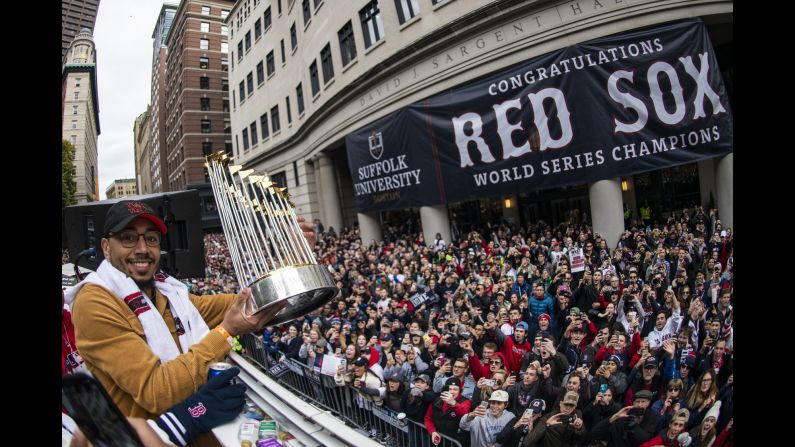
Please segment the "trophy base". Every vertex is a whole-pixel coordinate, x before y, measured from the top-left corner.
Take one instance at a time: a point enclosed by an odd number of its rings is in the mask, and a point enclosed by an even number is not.
[[[285,267],[277,269],[258,279],[248,286],[252,291],[252,298],[256,306],[256,314],[279,302],[288,301],[287,305],[272,318],[267,324],[272,325],[282,324],[293,320],[322,306],[338,294],[339,290],[336,286],[328,270],[319,264],[310,264]]]

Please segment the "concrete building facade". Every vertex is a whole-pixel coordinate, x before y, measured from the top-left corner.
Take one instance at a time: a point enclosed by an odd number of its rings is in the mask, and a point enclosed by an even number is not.
[[[225,91],[228,69],[226,50],[227,36],[227,25],[223,22],[233,5],[234,1],[210,0],[183,0],[179,5],[165,40],[167,51],[165,73],[165,103],[159,106],[164,109],[165,146],[159,149],[165,152],[165,167],[161,166],[160,191],[182,190],[190,183],[205,182],[204,156],[232,145],[230,135],[226,131],[229,127],[229,117]]]
[[[90,33],[93,33],[97,12],[99,6],[100,0],[62,0],[62,62],[65,61],[67,51],[72,41],[79,33],[83,28],[88,29]]]
[[[178,6],[177,4],[164,3],[159,14],[152,36],[153,42],[153,49],[152,72],[150,88],[151,92],[150,102],[151,106],[149,138],[150,142],[149,165],[153,193],[163,192],[163,179],[167,179],[165,141],[165,104],[166,100],[165,75],[167,51],[165,40],[170,29]]]
[[[62,71],[62,103],[63,107],[62,124],[62,137],[75,147],[74,161],[76,190],[75,197],[77,205],[99,200],[97,161],[97,141],[100,133],[96,65],[96,53],[91,32],[84,28],[73,40],[68,49]]]
[[[113,199],[138,195],[137,180],[133,178],[134,179],[120,179],[114,180],[114,182],[105,189],[107,199]]]
[[[299,215],[310,219],[319,217],[327,228],[359,224],[363,240],[379,239],[381,223],[396,217],[396,212],[357,213],[345,145],[346,135],[406,106],[529,59],[591,39],[686,18],[700,17],[705,22],[723,72],[732,71],[731,50],[733,39],[733,1],[712,0],[676,1],[672,0],[545,1],[491,0],[360,0],[342,3],[325,0],[241,0],[236,3],[227,20],[230,32],[229,96],[235,161],[288,187]],[[596,230],[614,244],[623,226],[622,203],[637,211],[641,200],[657,203],[660,214],[683,207],[685,203],[707,203],[711,194],[717,199],[723,223],[732,225],[732,154],[687,165],[548,191],[517,191],[517,195],[404,210],[420,217],[426,241],[439,231],[449,242],[451,220],[461,227],[467,222],[502,218],[520,223],[543,219],[557,223],[569,209],[578,209],[589,215]],[[682,179],[688,180],[679,192],[670,193],[666,188]]]
[[[152,194],[152,188],[150,162],[151,143],[150,134],[151,106],[148,106],[146,111],[137,117],[134,123],[133,130],[134,141],[135,173],[138,194]]]

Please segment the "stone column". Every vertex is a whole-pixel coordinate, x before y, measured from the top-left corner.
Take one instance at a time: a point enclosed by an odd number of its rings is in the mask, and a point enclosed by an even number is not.
[[[378,212],[363,213],[359,212],[357,215],[359,224],[360,234],[363,246],[367,247],[373,238],[377,243],[382,240],[382,231]]]
[[[708,208],[710,193],[711,191],[714,196],[716,192],[715,188],[716,184],[715,173],[715,161],[714,157],[709,159],[698,161],[698,171],[701,200],[701,204],[708,214]]]
[[[716,203],[718,210],[718,214],[724,229],[733,226],[733,152],[718,159],[716,163]]]
[[[619,178],[602,180],[589,184],[589,192],[590,206],[592,218],[593,231],[600,234],[607,242],[611,249],[615,247],[624,229],[622,192]]]
[[[440,233],[444,241],[449,245],[451,241],[450,224],[446,205],[430,206],[420,207],[420,215],[424,238],[428,246],[432,246],[436,233]]]
[[[337,187],[335,167],[331,159],[328,155],[321,153],[318,157],[320,179],[318,186],[319,199],[323,205],[324,216],[322,222],[327,232],[331,226],[338,234],[342,227],[342,214],[341,203]]]

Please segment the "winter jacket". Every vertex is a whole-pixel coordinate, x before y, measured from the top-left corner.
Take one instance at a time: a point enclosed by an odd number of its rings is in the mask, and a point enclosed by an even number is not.
[[[591,439],[596,440],[608,441],[608,446],[613,447],[635,447],[651,439],[657,424],[657,417],[653,412],[647,409],[642,419],[635,425],[631,427],[626,423],[626,418],[619,418],[612,424],[608,417],[596,424],[590,431]]]
[[[557,424],[550,427],[546,427],[546,421],[558,411],[554,411],[543,416],[538,420],[534,422],[533,430],[524,437],[522,445],[524,447],[536,446],[541,447],[566,447],[575,446],[584,440],[587,434],[586,428],[583,423],[578,430],[571,424]],[[572,414],[576,414],[578,418],[583,418],[579,409]]]
[[[429,405],[439,396],[431,390],[425,391],[419,399],[415,398],[411,399],[410,389],[403,394],[401,401],[401,411],[405,413],[408,418],[416,422],[422,423]]]

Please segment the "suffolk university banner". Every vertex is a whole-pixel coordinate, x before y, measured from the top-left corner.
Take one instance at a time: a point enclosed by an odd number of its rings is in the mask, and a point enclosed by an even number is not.
[[[531,59],[501,72],[418,102],[348,135],[346,140],[358,211],[372,211],[440,204],[597,181],[691,162],[732,152],[732,122],[727,95],[705,27],[700,20],[680,22],[604,37]]]

